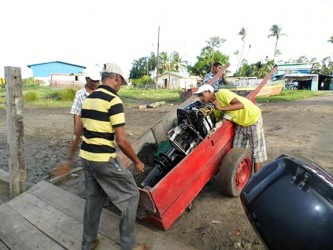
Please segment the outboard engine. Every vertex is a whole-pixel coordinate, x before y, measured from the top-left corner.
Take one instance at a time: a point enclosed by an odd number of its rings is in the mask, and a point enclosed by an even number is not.
[[[168,137],[172,146],[166,153],[160,154],[154,161],[154,167],[153,169],[141,184],[141,188],[146,186],[153,187],[160,180],[175,166],[196,147],[215,126],[216,120],[213,110],[213,106],[197,101],[190,104],[183,109],[177,109],[177,115],[178,125],[168,132]]]
[[[257,234],[260,238],[267,249],[291,249],[295,250],[320,249],[332,249],[333,243],[333,176],[313,162],[305,158],[282,155],[277,159],[270,163],[253,175],[242,191],[240,196],[242,204],[248,218]]]

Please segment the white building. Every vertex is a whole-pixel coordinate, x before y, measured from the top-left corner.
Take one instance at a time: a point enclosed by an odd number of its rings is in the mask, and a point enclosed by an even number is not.
[[[180,89],[185,90],[190,89],[193,87],[197,87],[198,81],[202,80],[199,77],[195,76],[191,76],[176,72],[166,72],[158,76],[158,88],[175,89]]]

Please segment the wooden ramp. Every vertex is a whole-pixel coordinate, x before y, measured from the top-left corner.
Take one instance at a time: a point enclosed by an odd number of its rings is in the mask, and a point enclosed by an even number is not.
[[[84,200],[77,196],[45,181],[41,181],[25,192],[8,202],[0,206],[0,249],[26,250],[47,249],[80,249],[83,227],[82,223],[84,204]],[[101,216],[99,233],[100,243],[96,249],[120,249],[119,244],[119,232],[118,227],[119,215],[104,209]],[[194,249],[189,246],[166,237],[159,232],[153,231],[141,225],[137,224],[136,229],[137,241],[148,245],[150,249],[162,250],[167,249],[179,250]]]

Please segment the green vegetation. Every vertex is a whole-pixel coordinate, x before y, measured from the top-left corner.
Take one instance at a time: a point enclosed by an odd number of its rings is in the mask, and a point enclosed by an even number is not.
[[[23,87],[23,95],[24,103],[25,107],[34,107],[57,108],[70,108],[74,99],[77,89],[69,88],[62,89],[50,87],[46,87],[34,85],[27,85]],[[149,103],[154,102],[161,101],[165,101],[169,103],[180,103],[183,101],[179,96],[179,90],[153,89],[143,89],[127,87],[122,87],[119,92],[119,96],[123,99],[124,103],[134,103],[137,101],[141,101]],[[5,97],[6,93],[5,88],[0,88],[0,109],[5,109],[6,102]]]
[[[62,107],[70,107],[74,99],[75,95],[77,89],[68,88],[64,89],[55,88],[51,87],[45,87],[35,84],[29,83],[23,83],[23,93],[24,106],[35,107],[44,107],[49,108],[53,107],[57,108]],[[0,109],[5,109],[6,101],[6,91],[4,87],[0,89]]]
[[[71,88],[63,89],[49,87],[35,86],[29,86],[23,88],[24,103],[25,107],[63,108],[70,108],[74,99],[76,90]],[[119,95],[123,100],[125,104],[131,104],[136,103],[139,101],[143,103],[150,103],[160,101],[165,101],[169,103],[180,104],[182,100],[179,95],[180,91],[179,90],[155,89],[145,89],[129,87],[122,87],[119,92]],[[255,99],[258,103],[281,102],[285,102],[309,98],[315,96],[325,94],[325,91],[295,90],[283,90],[283,92],[279,95],[267,97],[259,97]],[[5,109],[6,102],[5,101],[5,88],[0,88],[0,109]]]
[[[132,79],[132,83],[134,86],[147,85],[147,84],[151,85],[155,85],[155,83],[153,79],[150,76],[146,75],[138,79]]]
[[[229,56],[222,53],[219,49],[226,40],[218,36],[210,37],[206,42],[206,46],[202,48],[199,56],[197,56],[197,61],[194,65],[190,65],[187,61],[183,59],[177,51],[175,51],[168,53],[164,51],[159,54],[158,61],[158,71],[160,75],[166,72],[185,72],[202,77],[211,70],[211,67],[214,62],[219,62],[223,65],[229,61]],[[150,56],[140,57],[139,59],[132,61],[132,67],[130,71],[130,77],[131,81],[137,85],[146,84],[147,79],[142,79],[144,76],[148,76],[151,81],[154,81],[153,75],[156,71],[157,65],[157,55],[152,51]],[[135,79],[141,79],[140,81],[135,81]]]
[[[6,104],[6,96],[5,98],[6,94],[4,90],[4,88],[0,88],[0,109],[4,109]]]
[[[279,95],[272,96],[268,97],[257,97],[256,100],[257,103],[261,103],[278,102],[285,102],[299,100],[308,98],[325,94],[325,92],[324,91],[320,91],[300,90],[283,90],[281,94]]]
[[[218,50],[223,44],[223,43],[227,40],[218,36],[215,36],[210,38],[206,42],[207,45],[203,48],[202,48],[199,56],[197,56],[197,61],[193,66],[189,65],[187,67],[188,72],[193,75],[199,76],[203,78],[204,78],[205,75],[211,71],[211,67],[215,62],[219,62],[223,65],[227,64],[229,61],[229,56],[224,54]]]
[[[122,87],[119,92],[119,96],[122,98],[125,103],[128,102],[130,103],[134,101],[145,101],[150,102],[165,101],[171,103],[179,103],[183,102],[179,95],[180,91],[179,90],[155,89],[146,89],[130,88]]]
[[[76,91],[76,89],[69,88],[71,89],[64,89],[58,92],[57,91],[58,96],[58,100],[63,101],[68,101],[72,102],[74,99]]]
[[[144,56],[132,61],[132,67],[130,71],[130,80],[137,85],[145,84],[146,80],[141,78],[148,75],[153,82],[156,71],[160,74],[167,72],[176,72],[181,73],[186,72],[192,75],[202,77],[209,72],[211,67],[214,62],[220,62],[223,66],[229,62],[231,57],[237,56],[237,66],[233,76],[246,77],[251,77],[264,78],[271,70],[275,64],[294,63],[311,64],[311,73],[318,74],[331,75],[333,68],[333,59],[330,55],[325,57],[320,60],[314,57],[309,59],[303,55],[297,59],[295,58],[284,61],[278,58],[283,54],[278,48],[278,43],[282,36],[287,36],[287,34],[282,32],[282,26],[275,24],[271,26],[267,39],[271,37],[275,38],[275,43],[273,56],[267,56],[258,60],[257,62],[249,62],[247,58],[252,46],[246,42],[247,32],[247,28],[242,27],[238,34],[241,38],[242,42],[242,46],[241,50],[237,50],[231,55],[222,53],[223,45],[227,40],[218,36],[210,37],[206,42],[205,46],[201,49],[200,54],[196,57],[196,61],[192,64],[182,58],[179,52],[175,51],[169,53],[164,51],[157,55],[152,51],[149,56]],[[333,36],[331,36],[327,42],[333,44]],[[227,69],[225,74],[229,75],[230,71]],[[140,79],[140,81],[135,81],[135,79]],[[248,44],[248,48],[244,47]]]
[[[37,80],[33,77],[29,77],[29,78],[22,79],[22,83],[24,87],[37,87],[43,84],[43,81],[39,80]]]
[[[37,92],[33,91],[25,93],[23,98],[25,102],[37,102],[38,100],[38,96]]]

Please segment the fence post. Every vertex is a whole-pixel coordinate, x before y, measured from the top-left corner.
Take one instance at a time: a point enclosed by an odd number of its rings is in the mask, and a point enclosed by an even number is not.
[[[9,148],[9,186],[10,194],[11,198],[15,197],[26,190],[26,171],[24,159],[24,137],[23,114],[23,105],[22,86],[21,69],[17,67],[5,67],[6,95],[7,128],[8,134],[7,136]]]

